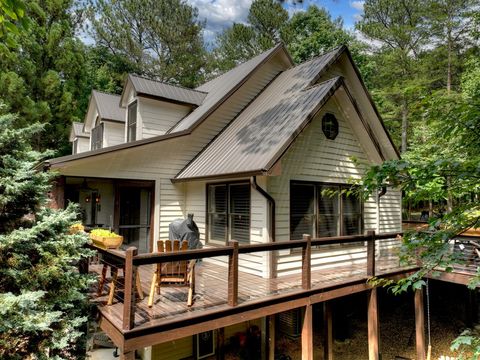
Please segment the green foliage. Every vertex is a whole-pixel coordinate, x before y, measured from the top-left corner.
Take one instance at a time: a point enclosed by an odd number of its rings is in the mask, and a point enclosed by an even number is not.
[[[0,0],[0,39],[4,41],[7,46],[12,47],[16,46],[15,35],[19,35],[21,31],[26,30],[29,25],[28,17],[25,17],[25,5],[23,0]]]
[[[199,84],[203,78],[203,70],[206,60],[206,52],[204,47],[202,34],[203,24],[198,21],[198,11],[183,0],[134,0],[100,0],[91,2],[90,13],[90,18],[92,25],[92,33],[98,45],[109,51],[113,55],[119,55],[128,63],[127,67],[137,73],[163,81],[191,87]]]
[[[480,359],[480,333],[478,328],[472,329],[474,330],[468,329],[464,330],[452,343],[450,349],[458,353],[457,360],[476,360]]]
[[[85,327],[89,312],[86,294],[91,278],[77,272],[76,263],[90,255],[89,251],[83,248],[88,239],[83,233],[69,235],[69,229],[77,217],[77,208],[71,205],[65,210],[53,210],[46,207],[48,200],[46,195],[52,175],[48,173],[32,171],[32,166],[49,154],[34,152],[29,145],[30,139],[41,130],[42,126],[34,124],[22,129],[12,127],[16,118],[11,115],[2,115],[0,119],[0,288],[0,358],[7,359],[39,358],[76,359],[84,357],[85,351]]]
[[[13,35],[17,45],[13,47],[0,47],[0,96],[5,104],[4,112],[18,113],[20,117],[15,121],[15,127],[23,127],[38,122],[46,125],[46,131],[31,142],[37,150],[53,148],[64,154],[70,150],[67,136],[72,121],[77,121],[84,115],[78,100],[90,91],[86,87],[86,75],[84,50],[85,46],[75,36],[76,27],[80,14],[72,9],[73,1],[33,0],[25,3],[25,17],[29,19],[30,25],[18,34]]]

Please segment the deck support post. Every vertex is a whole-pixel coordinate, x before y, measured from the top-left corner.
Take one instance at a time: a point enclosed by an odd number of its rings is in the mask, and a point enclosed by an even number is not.
[[[302,360],[313,360],[313,308],[311,304],[305,306],[305,311],[304,316],[301,336],[302,350]]]
[[[330,301],[325,301],[323,304],[324,329],[324,360],[333,360],[333,340],[332,307]]]
[[[135,290],[137,267],[133,265],[133,257],[137,255],[138,251],[136,247],[130,247],[126,250],[125,257],[124,280],[124,289],[123,324],[123,330],[130,330],[134,327],[135,305]]]
[[[268,354],[267,359],[270,360],[274,360],[275,358],[275,331],[276,327],[275,322],[275,315],[276,314],[267,316],[267,320],[268,326],[267,324],[268,332]]]
[[[223,360],[225,357],[225,334],[223,326],[222,328],[217,329],[216,336],[217,334],[216,341],[216,359],[219,360]]]
[[[379,328],[378,309],[377,288],[374,288],[368,291],[368,342],[369,356],[369,360],[380,360],[379,349]]]
[[[424,297],[424,292],[423,288],[415,290],[414,295],[415,318],[416,338],[416,360],[425,360],[425,326]]]
[[[228,243],[233,249],[232,253],[229,257],[228,268],[228,305],[233,306],[237,306],[238,302],[238,259],[239,255],[238,251],[239,245],[238,241],[233,240]]]

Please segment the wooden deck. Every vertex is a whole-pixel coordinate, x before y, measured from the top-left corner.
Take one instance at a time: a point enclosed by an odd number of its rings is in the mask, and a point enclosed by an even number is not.
[[[147,305],[149,291],[154,268],[153,264],[139,267],[139,274],[144,296],[144,300],[139,300],[137,295],[135,318],[135,328],[147,327],[169,321],[193,316],[206,311],[218,311],[228,308],[227,299],[228,283],[226,267],[203,261],[196,264],[196,290],[192,307],[187,307],[187,287],[165,286],[161,288],[161,295],[155,295],[155,303],[150,309]],[[270,299],[275,296],[291,294],[302,290],[301,273],[272,279],[267,279],[240,271],[239,278],[238,300],[239,305],[254,301]],[[358,264],[353,266],[320,270],[312,270],[312,289],[330,288],[337,285],[347,286],[362,281],[366,282],[368,278],[366,274],[365,264]],[[110,306],[106,305],[110,277],[107,273],[107,280],[103,297],[97,298],[92,292],[92,300],[97,303],[102,314],[116,327],[122,328],[123,304],[123,289],[116,290],[114,303]],[[377,275],[385,275],[409,269],[399,267],[398,260],[387,260],[377,263]],[[90,266],[92,271],[100,275],[101,266]]]

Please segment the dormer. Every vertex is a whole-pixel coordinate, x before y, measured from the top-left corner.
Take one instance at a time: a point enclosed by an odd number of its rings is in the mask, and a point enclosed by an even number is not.
[[[120,101],[120,107],[125,108],[126,120],[125,133],[124,135],[127,142],[144,139],[164,134],[177,123],[202,103],[208,93],[169,84],[135,75],[129,74],[126,81]]]
[[[90,147],[90,135],[83,131],[84,124],[79,122],[73,122],[72,125],[69,140],[72,144],[72,154],[83,153],[81,152],[89,151]]]
[[[124,109],[120,108],[120,96],[93,90],[90,99],[88,108],[83,126],[83,132],[90,134],[89,150],[94,150],[120,144],[124,142],[125,113]]]

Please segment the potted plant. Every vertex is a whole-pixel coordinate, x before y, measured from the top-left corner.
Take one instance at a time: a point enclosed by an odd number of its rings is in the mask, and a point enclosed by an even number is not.
[[[123,237],[117,234],[106,229],[101,229],[97,228],[90,231],[90,237],[95,245],[103,248],[112,249],[116,249],[120,247],[123,241]]]

